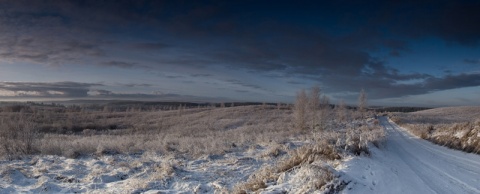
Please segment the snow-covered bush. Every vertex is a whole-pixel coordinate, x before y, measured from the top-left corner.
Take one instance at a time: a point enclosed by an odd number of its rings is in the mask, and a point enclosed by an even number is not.
[[[37,133],[33,123],[27,118],[23,114],[19,114],[9,118],[4,118],[0,120],[0,157],[5,157],[8,159],[14,159],[18,158],[23,155],[35,153],[36,150],[35,145],[37,141]]]

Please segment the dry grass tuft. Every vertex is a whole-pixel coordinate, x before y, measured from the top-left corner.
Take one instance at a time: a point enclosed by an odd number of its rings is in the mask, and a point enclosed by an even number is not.
[[[161,162],[163,163],[154,165],[153,169],[153,173],[151,175],[149,179],[152,181],[153,180],[161,180],[174,176],[177,168],[173,163],[169,162]]]
[[[299,177],[298,178],[304,183],[303,185],[297,193],[312,193],[319,190],[325,190],[325,186],[335,178],[335,176],[330,170],[326,168],[321,166],[308,164],[309,165],[302,165],[298,172],[297,173]]]
[[[455,107],[453,108],[443,108],[433,109],[405,114],[400,114],[398,113],[393,115],[392,120],[403,127],[407,129],[415,135],[423,139],[425,139],[440,145],[454,149],[461,150],[466,152],[480,154],[480,119],[478,118],[480,107]],[[472,111],[478,111],[476,112],[470,112]]]
[[[307,183],[304,187],[305,191],[309,191],[312,189],[317,190],[333,179],[333,174],[326,169],[325,168],[312,165],[312,162],[326,160],[337,160],[342,158],[334,146],[325,141],[320,141],[319,143],[313,144],[309,144],[293,150],[289,152],[287,156],[278,161],[276,165],[272,167],[264,167],[252,174],[247,181],[236,185],[234,189],[234,193],[244,193],[255,192],[260,190],[266,188],[268,183],[277,182],[281,174],[284,173],[299,170],[299,174],[303,175],[302,179],[306,179]]]
[[[277,173],[285,172],[303,164],[310,164],[315,161],[320,160],[334,160],[341,159],[341,157],[336,150],[334,146],[331,145],[324,141],[314,145],[306,145],[294,150],[289,153],[289,158],[285,160],[279,162],[277,166]]]
[[[257,171],[249,177],[247,181],[239,184],[234,187],[233,193],[241,194],[244,193],[248,193],[257,191],[261,189],[267,188],[267,182],[272,182],[277,180],[279,176],[279,174],[273,172],[275,171],[270,167],[265,167]]]

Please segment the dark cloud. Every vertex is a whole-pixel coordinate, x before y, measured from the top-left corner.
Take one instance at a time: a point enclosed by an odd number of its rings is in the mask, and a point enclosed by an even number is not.
[[[136,44],[131,44],[130,47],[135,49],[144,50],[148,50],[153,51],[162,50],[170,47],[170,45],[163,43],[134,43]]]
[[[477,45],[480,41],[480,26],[475,22],[480,20],[480,14],[478,11],[480,8],[480,1],[453,1],[438,7],[435,11],[437,15],[433,15],[423,21],[417,21],[417,27],[424,30],[433,34],[435,34],[448,41],[452,41],[467,45]],[[425,16],[430,14],[422,14]]]
[[[383,44],[387,47],[392,49],[393,50],[402,51],[409,50],[408,43],[406,41],[400,40],[390,39],[386,39]]]
[[[119,98],[137,99],[144,98],[153,98],[163,96],[168,96],[172,97],[177,96],[179,95],[163,94],[155,94],[135,93],[118,93],[107,90],[93,90],[90,92],[90,96],[93,97],[100,97]]]
[[[210,74],[192,74],[189,76],[196,77],[211,77],[214,75]]]
[[[476,64],[474,65],[479,64],[480,64],[480,59],[466,59],[465,58],[464,63],[469,64]]]
[[[164,77],[171,79],[183,78],[185,76],[177,75],[165,75]]]
[[[106,62],[102,62],[97,65],[101,66],[114,67],[130,69],[133,68],[144,68],[149,69],[150,67],[133,62],[115,61],[108,61]]]
[[[97,86],[102,86],[102,84],[89,83],[67,82],[55,82],[51,83],[37,82],[0,82],[0,96],[3,97],[86,97],[91,88]]]
[[[210,56],[208,61],[221,63],[227,61],[236,66],[266,71],[287,69],[291,66],[298,66],[297,70],[301,73],[307,72],[317,66],[354,68],[353,72],[370,60],[366,50],[384,47],[391,49],[392,55],[398,56],[409,47],[404,38],[434,35],[449,41],[478,43],[480,30],[476,22],[480,16],[477,11],[480,5],[476,2],[434,2],[380,2],[369,4],[337,2],[322,3],[304,2],[293,7],[291,3],[279,2],[274,5],[267,3],[229,2],[191,3],[154,1],[131,1],[109,2],[86,1],[81,3],[76,1],[14,2],[4,1],[2,3],[8,29],[19,29],[29,30],[41,28],[40,32],[33,31],[33,39],[41,39],[41,34],[54,34],[49,36],[61,40],[51,43],[54,47],[68,40],[89,37],[101,38],[110,34],[121,34],[125,33],[138,38],[143,35],[130,32],[133,27],[161,35],[168,32],[173,33],[175,38],[185,38],[198,44],[213,41],[214,49],[206,52]],[[171,44],[164,42],[131,43],[131,47],[148,50],[157,50],[167,48]],[[312,28],[307,28],[281,19],[282,15],[302,10],[292,19],[301,20],[308,18],[305,22],[317,25]],[[105,54],[97,45],[87,45],[75,53],[88,53],[93,56]],[[17,56],[42,62],[46,60],[46,54],[33,53]],[[216,42],[223,39],[228,43],[235,43],[235,47],[225,48]],[[339,24],[333,26],[318,18],[329,18]],[[403,39],[392,39],[392,34]],[[56,36],[59,34],[73,34],[69,36]],[[340,30],[349,32],[337,35]],[[35,25],[18,26],[30,23]],[[425,10],[429,10],[429,14],[425,14]],[[188,61],[178,61],[185,64]]]
[[[117,84],[124,87],[150,87],[154,86],[152,84],[140,83],[130,83],[126,84]]]
[[[107,90],[94,90],[90,92],[90,97],[97,98],[101,98],[122,99],[144,99],[167,100],[171,100],[183,98],[183,96],[176,94],[171,94],[169,93],[165,94],[157,91],[150,94],[142,93],[118,93]]]
[[[264,88],[258,85],[247,83],[244,82],[240,80],[232,79],[228,79],[230,80],[225,80],[226,82],[236,85],[251,89],[260,90],[265,90]]]
[[[42,82],[0,82],[0,98],[16,98],[20,97],[25,98],[40,98],[44,97],[51,98],[71,98],[69,99],[80,98],[124,99],[143,100],[156,100],[179,101],[189,101],[212,102],[220,100],[227,100],[231,101],[231,99],[219,97],[207,97],[188,95],[184,95],[168,93],[157,91],[150,93],[121,93],[103,89],[96,89],[96,87],[101,87],[106,85],[94,83],[62,82],[54,82],[50,83]]]
[[[476,73],[477,74],[467,74],[447,75],[443,77],[435,77],[431,76],[421,79],[404,80],[407,82],[397,82],[397,80],[386,77],[379,79],[371,77],[359,77],[352,79],[341,76],[332,76],[327,79],[328,91],[338,92],[347,91],[354,91],[359,89],[357,88],[364,88],[369,94],[369,98],[376,99],[400,97],[414,95],[425,94],[437,91],[445,90],[468,87],[480,86],[480,74]],[[336,89],[341,88],[343,89]]]
[[[390,51],[390,55],[396,57],[400,57],[400,55],[401,55],[399,51],[393,50],[394,51]]]
[[[32,62],[57,65],[89,61],[100,66],[115,67],[129,69],[146,68],[150,69],[163,68],[168,65],[182,69],[205,69],[218,66],[241,70],[260,75],[267,75],[272,72],[281,77],[291,77],[307,79],[323,83],[331,92],[355,92],[362,88],[368,88],[372,97],[377,98],[406,96],[462,87],[477,86],[477,74],[461,74],[438,77],[423,73],[402,73],[388,65],[388,56],[403,57],[406,52],[412,52],[409,43],[428,38],[438,38],[448,43],[478,47],[480,40],[480,1],[377,1],[345,2],[341,1],[292,3],[288,2],[214,1],[210,2],[190,1],[58,1],[54,0],[38,1],[0,1],[0,56],[3,60]],[[124,61],[115,58],[119,44],[141,51],[168,51],[149,56],[156,64],[147,66],[135,59]],[[225,81],[250,90],[266,90],[259,84],[253,84],[234,78]],[[209,74],[193,74],[189,71],[190,77],[215,77]],[[390,55],[383,58],[374,55],[379,50]],[[465,59],[466,64],[479,64],[479,60]],[[166,75],[167,78],[185,78],[180,75]],[[138,84],[126,87],[143,87]]]
[[[22,1],[0,1],[0,54],[4,60],[17,61],[25,61],[53,65],[62,65],[66,63],[74,63],[83,62],[84,59],[90,57],[96,58],[105,56],[107,52],[100,46],[106,42],[98,39],[94,31],[87,31],[80,27],[72,26],[72,19],[59,12],[62,10],[50,10],[46,8],[50,6],[46,3]]]
[[[84,42],[75,40],[59,41],[52,37],[36,38],[32,38],[18,34],[4,34],[0,36],[0,55],[4,60],[15,61],[25,61],[53,65],[61,65],[66,63],[77,62],[81,61],[85,56],[90,57],[100,57],[105,56],[104,50],[100,48],[100,46],[94,43]]]
[[[377,34],[384,37],[393,35],[397,37],[410,38],[437,37],[449,42],[453,42],[465,45],[478,45],[480,38],[478,35],[480,32],[480,28],[476,23],[480,18],[480,13],[477,11],[480,7],[480,2],[476,1],[434,1],[429,0],[425,1],[403,1],[365,2],[365,4],[336,2],[332,10],[347,12],[345,15],[356,16],[343,19],[344,25],[355,26],[364,26],[359,28],[369,28]],[[356,6],[351,4],[358,4]]]
[[[163,56],[159,59],[157,60],[157,64],[158,66],[162,66],[166,64],[170,65],[187,67],[192,68],[204,68],[213,65],[219,64],[220,60],[212,58],[206,54],[192,55],[178,54],[180,55],[172,56]]]
[[[136,63],[125,62],[119,61],[110,61],[106,62],[103,62],[98,65],[105,66],[115,67],[126,68],[131,68],[137,65]]]
[[[116,99],[120,99],[143,100],[167,101],[179,101],[202,102],[209,102],[228,101],[232,101],[232,99],[220,97],[208,97],[188,95],[183,95],[170,93],[166,93],[159,91],[155,91],[149,94],[145,93],[122,93],[114,92],[106,90],[91,90],[89,98]]]
[[[398,40],[392,39],[388,40],[388,39],[384,41],[383,45],[389,49],[390,49],[390,55],[396,57],[400,57],[402,52],[410,51],[410,49],[407,42],[402,40]]]
[[[289,81],[286,83],[290,84],[295,85],[302,85],[305,83],[294,81]]]
[[[438,90],[444,90],[449,89],[460,88],[465,87],[480,86],[480,74],[478,73],[468,74],[462,73],[464,74],[452,75],[448,75],[444,77],[440,78],[428,78],[424,84],[424,87],[430,89],[431,91]]]

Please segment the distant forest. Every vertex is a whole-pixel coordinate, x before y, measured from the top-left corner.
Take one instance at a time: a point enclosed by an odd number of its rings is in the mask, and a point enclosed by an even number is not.
[[[111,111],[115,112],[136,111],[174,110],[188,108],[222,107],[246,106],[251,105],[264,105],[275,106],[283,108],[288,108],[291,104],[273,103],[249,102],[232,102],[210,103],[180,102],[166,102],[144,101],[132,101],[98,100],[71,100],[73,101],[53,102],[0,102],[0,112],[32,112],[33,107],[41,108],[55,109],[59,112],[70,112],[91,111]],[[432,109],[427,107],[369,107],[368,109],[377,112],[414,112],[423,110]],[[353,106],[347,106],[348,109],[357,109]],[[336,106],[332,104],[330,106],[332,109]]]
[[[433,108],[421,107],[380,107],[378,108],[371,108],[371,109],[376,111],[377,112],[406,112],[404,113],[410,112],[414,112],[424,110],[431,109]]]

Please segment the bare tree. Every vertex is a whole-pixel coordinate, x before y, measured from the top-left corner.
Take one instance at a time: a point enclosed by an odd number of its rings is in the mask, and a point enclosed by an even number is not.
[[[344,101],[342,99],[336,107],[335,106],[336,115],[339,121],[341,122],[345,122],[347,118],[346,106]]]
[[[298,92],[297,93],[296,100],[294,106],[294,115],[295,125],[297,129],[301,130],[305,129],[306,125],[306,118],[307,112],[308,98],[306,93],[304,89],[303,89]]]
[[[330,105],[328,96],[322,95],[320,102],[320,122],[319,126],[321,130],[324,130],[326,127],[327,122],[330,116]]]
[[[112,112],[111,111],[111,110],[109,106],[107,105],[106,104],[103,108],[103,112],[106,113]]]
[[[313,86],[310,91],[309,93],[308,104],[311,120],[311,129],[315,129],[318,123],[318,111],[321,101],[320,103],[321,99],[320,88],[317,86]]]
[[[358,110],[360,114],[362,120],[364,120],[366,116],[367,102],[367,95],[364,89],[363,88],[360,92],[358,100]]]

